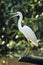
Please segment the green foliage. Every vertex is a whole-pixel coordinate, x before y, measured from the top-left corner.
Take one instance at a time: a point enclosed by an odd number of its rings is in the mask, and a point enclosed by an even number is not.
[[[8,19],[11,17],[10,13],[13,12],[21,11],[23,15],[23,18],[22,25],[27,25],[31,27],[35,33],[38,39],[43,39],[43,0],[0,0],[0,54],[3,54],[3,51],[5,55],[6,54],[10,52],[10,51],[14,51],[15,53],[15,50],[18,54],[19,51],[24,51],[28,46],[26,43],[27,43],[27,41],[23,35],[18,29],[18,17],[12,18],[14,19]],[[10,45],[9,47],[10,43],[12,43],[11,46]],[[21,52],[19,53],[22,54]],[[9,45],[8,46],[8,44],[9,44]],[[9,50],[9,51],[8,52],[8,50]]]

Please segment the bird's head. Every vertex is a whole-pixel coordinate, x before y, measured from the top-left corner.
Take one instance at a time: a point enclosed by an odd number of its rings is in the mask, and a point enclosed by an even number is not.
[[[22,13],[18,11],[17,13],[16,11],[17,16],[21,16],[22,14]]]
[[[18,16],[22,16],[22,13],[18,11],[19,12],[13,13],[9,13],[12,15],[14,15],[9,18],[12,18]]]

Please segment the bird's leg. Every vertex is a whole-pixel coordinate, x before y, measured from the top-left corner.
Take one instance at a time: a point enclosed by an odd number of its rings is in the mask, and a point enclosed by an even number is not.
[[[27,54],[28,50],[27,48],[26,48],[23,53],[23,55],[27,55],[28,53]]]
[[[30,40],[28,40],[27,44],[28,42],[28,47],[26,49],[23,54],[26,55],[28,55],[30,53],[31,47]]]

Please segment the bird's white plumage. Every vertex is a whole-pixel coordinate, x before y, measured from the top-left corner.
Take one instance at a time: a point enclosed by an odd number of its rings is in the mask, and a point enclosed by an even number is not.
[[[23,33],[27,40],[32,42],[35,46],[38,46],[37,39],[37,38],[34,32],[30,27],[25,25],[25,26],[22,27],[21,23],[23,16],[21,12],[16,12],[16,16],[19,16],[18,25],[18,29]]]
[[[25,27],[24,25],[21,32],[23,33],[27,40],[33,42],[33,43],[36,47],[37,45],[38,47],[37,38],[35,34],[31,28],[25,25]]]

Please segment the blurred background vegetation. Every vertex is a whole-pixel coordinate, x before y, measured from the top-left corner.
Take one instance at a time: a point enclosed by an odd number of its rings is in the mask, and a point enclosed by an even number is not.
[[[16,57],[18,57],[22,55],[25,49],[26,50],[28,47],[27,41],[24,36],[18,29],[18,17],[12,18],[14,19],[9,19],[10,16],[11,18],[10,13],[14,12],[21,11],[23,15],[22,25],[26,25],[31,27],[31,30],[32,28],[35,33],[37,37],[37,38],[41,40],[42,45],[43,47],[43,41],[42,43],[43,39],[43,0],[0,0],[0,57],[4,55],[5,57],[5,55],[9,56],[9,54],[12,58],[12,55]]]

